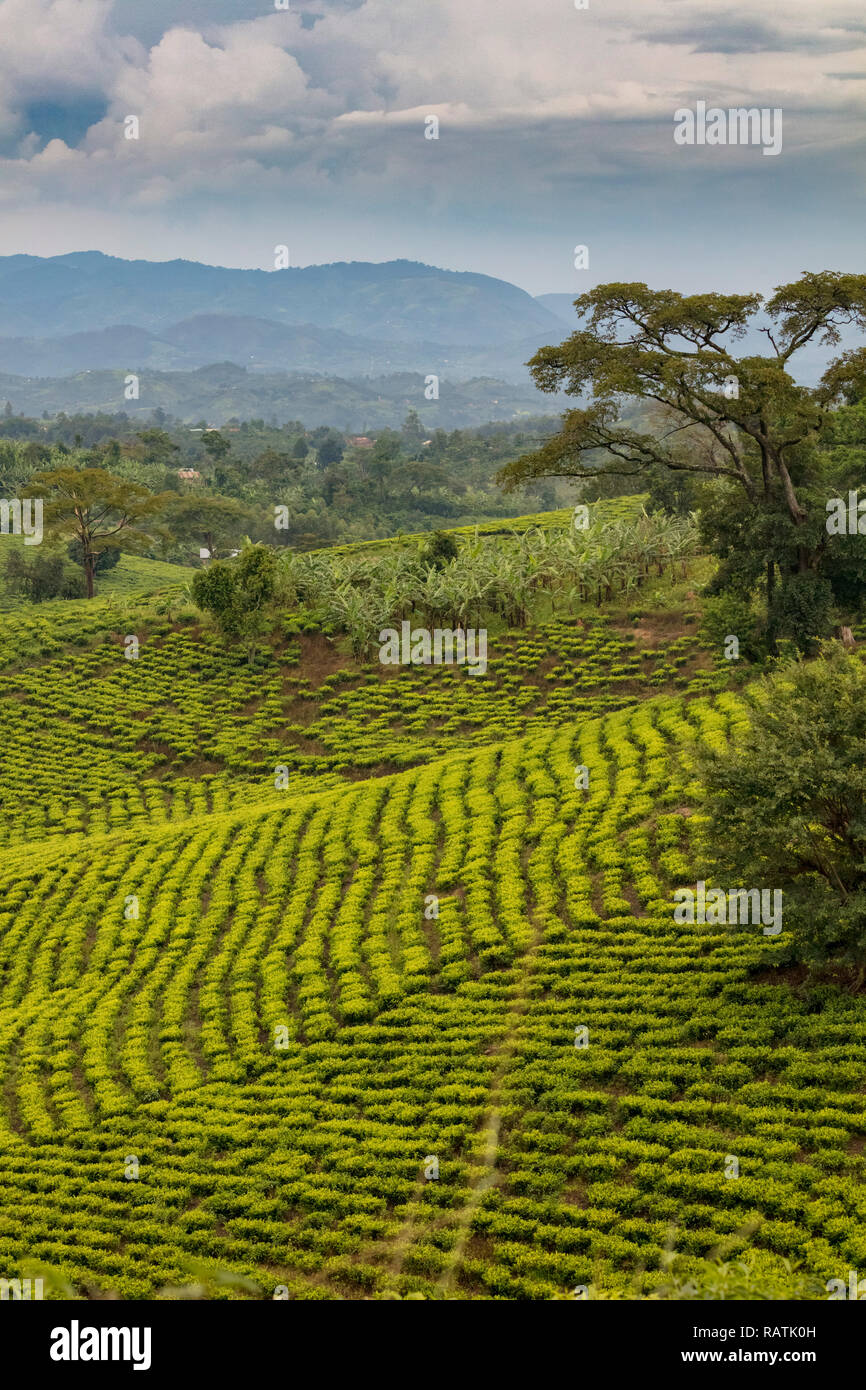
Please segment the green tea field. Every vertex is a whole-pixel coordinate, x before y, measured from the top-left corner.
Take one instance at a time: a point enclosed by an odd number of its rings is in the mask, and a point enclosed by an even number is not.
[[[697,555],[605,595],[491,626],[486,674],[457,666],[385,666],[291,611],[269,633],[252,663],[193,607],[166,565],[142,588],[0,614],[0,854],[0,1267],[7,1277],[43,1276],[49,1298],[379,1299],[384,1298],[539,1300],[673,1296],[690,1280],[704,1288],[730,1261],[781,1297],[825,1298],[825,1282],[866,1264],[866,1015],[861,994],[799,990],[795,972],[767,968],[779,944],[753,933],[675,921],[672,888],[698,879],[704,796],[694,762],[701,747],[724,747],[747,727],[751,686],[734,681],[702,636],[694,583],[703,561]]]

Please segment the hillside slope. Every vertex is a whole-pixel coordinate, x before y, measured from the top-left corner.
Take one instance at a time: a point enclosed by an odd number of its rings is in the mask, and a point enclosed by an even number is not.
[[[862,1260],[864,1102],[856,1062],[866,1037],[854,1000],[816,1018],[787,989],[748,981],[760,941],[673,923],[663,884],[687,871],[692,796],[688,752],[695,738],[723,738],[743,716],[736,700],[656,700],[637,709],[440,759],[415,770],[301,798],[277,793],[259,805],[158,827],[23,846],[5,855],[0,1008],[2,1195],[0,1250],[7,1266],[29,1259],[59,1266],[76,1287],[108,1287],[135,1298],[187,1280],[194,1261],[210,1262],[269,1295],[281,1284],[297,1298],[409,1292],[536,1298],[564,1297],[575,1283],[649,1290],[672,1229],[686,1264],[724,1242],[800,1258],[822,1279]],[[589,796],[572,786],[576,762],[591,769]],[[726,1180],[725,1159],[739,1155],[741,1179]],[[425,920],[427,895],[438,896],[439,918]]]
[[[16,411],[35,416],[65,412],[125,412],[132,420],[150,422],[155,408],[188,422],[204,419],[219,426],[234,418],[275,420],[279,425],[301,418],[309,429],[324,425],[346,430],[399,428],[410,410],[416,410],[426,429],[457,429],[480,425],[494,418],[505,421],[525,416],[559,413],[561,399],[538,392],[522,372],[519,384],[488,376],[453,381],[437,358],[432,365],[441,371],[438,400],[425,398],[425,375],[409,371],[351,378],[296,372],[251,371],[228,360],[190,371],[148,371],[139,384],[141,394],[133,401],[124,396],[130,364],[122,361],[114,370],[90,370],[60,377],[0,374],[0,398],[8,399]]]
[[[674,921],[671,890],[699,876],[702,791],[693,771],[696,747],[736,738],[748,715],[748,695],[708,692],[710,658],[679,613],[587,612],[493,635],[486,677],[458,668],[390,668],[355,661],[290,616],[253,669],[190,615],[171,587],[160,596],[47,605],[41,612],[0,614],[0,794],[3,804],[0,915],[0,1266],[7,1277],[44,1273],[51,1296],[234,1297],[559,1299],[589,1284],[604,1296],[645,1296],[665,1283],[669,1250],[679,1276],[702,1277],[714,1251],[800,1265],[811,1298],[866,1260],[864,1174],[866,1024],[860,999],[826,988],[819,999],[765,968],[784,948],[777,939]],[[123,657],[127,634],[140,637],[138,660]]]

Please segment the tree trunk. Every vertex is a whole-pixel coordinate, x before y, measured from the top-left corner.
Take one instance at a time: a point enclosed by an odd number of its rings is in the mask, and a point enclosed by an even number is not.
[[[87,598],[94,598],[94,559],[93,555],[85,552],[84,563],[87,592]]]
[[[776,655],[777,651],[775,632],[775,627],[771,614],[772,605],[775,591],[775,563],[773,559],[768,559],[766,563],[766,596],[768,617],[767,638],[770,655]]]
[[[800,504],[796,496],[791,478],[787,468],[781,458],[777,454],[774,461],[781,479],[786,503],[792,519],[796,525],[802,524],[806,518],[806,513]]]

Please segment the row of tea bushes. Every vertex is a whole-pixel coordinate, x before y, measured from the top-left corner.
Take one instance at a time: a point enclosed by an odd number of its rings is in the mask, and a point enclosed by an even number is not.
[[[591,717],[657,691],[655,676],[665,652],[646,659],[634,641],[602,621],[582,624],[557,620],[544,625],[529,643],[515,632],[494,640],[487,675],[476,677],[459,667],[344,668],[324,678],[315,689],[298,671],[298,644],[272,653],[254,669],[211,633],[182,629],[152,637],[142,628],[138,658],[126,660],[120,633],[106,646],[65,652],[35,666],[0,673],[0,712],[5,734],[0,751],[4,817],[0,835],[6,844],[21,844],[56,833],[104,833],[137,822],[182,822],[267,798],[273,792],[276,768],[285,767],[295,793],[334,786],[355,769],[414,765],[454,747],[476,746],[546,728],[551,717]],[[694,636],[674,644],[693,666],[701,654]],[[627,667],[627,688],[611,684],[611,671]],[[667,686],[682,686],[690,677],[687,669]]]
[[[649,1293],[671,1234],[685,1273],[721,1244],[801,1261],[815,1278],[843,1277],[863,1263],[866,1028],[856,998],[834,996],[819,1015],[784,985],[751,977],[766,942],[752,934],[674,924],[670,886],[698,877],[694,747],[734,737],[747,715],[743,700],[729,694],[712,701],[675,696],[447,755],[406,772],[303,795],[275,791],[240,806],[11,848],[5,859],[0,948],[0,1271],[9,1278],[30,1259],[56,1266],[75,1285],[142,1298],[187,1281],[192,1259],[232,1273],[219,1296],[269,1296],[282,1284],[297,1298],[404,1295],[563,1298],[576,1284]]]

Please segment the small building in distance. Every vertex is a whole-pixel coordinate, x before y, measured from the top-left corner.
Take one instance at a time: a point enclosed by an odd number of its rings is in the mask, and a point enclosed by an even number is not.
[[[370,448],[374,447],[374,441],[366,436],[349,436],[347,442],[350,446],[358,448]]]
[[[182,481],[189,482],[194,482],[200,480],[201,475],[199,471],[195,469],[179,469],[176,474]]]

